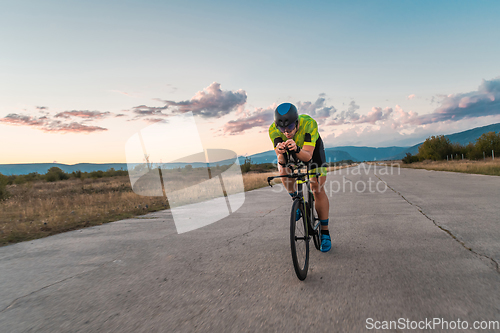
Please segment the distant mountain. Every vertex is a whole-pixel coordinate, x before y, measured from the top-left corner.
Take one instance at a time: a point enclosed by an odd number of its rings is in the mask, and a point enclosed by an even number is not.
[[[410,147],[384,147],[380,148],[368,147],[342,146],[339,146],[341,147],[327,148],[344,152],[352,157],[350,158],[354,161],[369,161],[386,160],[395,155],[409,148]]]
[[[343,160],[349,160],[356,161],[356,159],[346,152],[340,150],[336,148],[327,148],[325,150],[326,160],[333,162],[339,162]],[[251,162],[255,164],[270,163],[276,163],[276,154],[274,150],[270,150],[268,151],[248,156],[251,160]],[[240,157],[240,164],[244,164],[245,157]]]
[[[57,163],[34,163],[30,164],[0,164],[0,173],[7,175],[18,175],[27,174],[31,173],[36,172],[40,174],[44,174],[52,167],[57,167],[65,172],[69,173],[80,170],[80,171],[85,172],[100,171],[98,170],[106,171],[111,168],[113,168],[116,170],[127,170],[127,164],[125,163],[91,164],[93,163],[81,163],[73,165],[69,165]]]
[[[347,161],[349,160],[354,161],[358,161],[357,159],[347,152],[342,150],[340,150],[337,148],[325,148],[325,153],[326,161],[329,162],[334,162]]]
[[[4,175],[22,175],[36,172],[40,174],[44,174],[52,167],[57,167],[67,173],[71,173],[79,170],[83,172],[106,171],[113,167],[116,170],[128,170],[128,167],[126,163],[116,163],[102,164],[82,163],[73,165],[69,165],[57,163],[35,163],[31,164],[0,164],[0,173]],[[188,164],[192,165],[193,168],[206,167],[206,163],[193,162],[195,163],[165,163],[163,167],[170,169],[183,168]],[[222,161],[217,163],[212,163],[211,166],[228,164],[228,161]],[[132,165],[135,166],[140,164],[138,163]]]
[[[335,162],[339,162],[343,160],[364,161],[396,160],[405,157],[406,153],[416,154],[422,142],[411,147],[384,147],[380,148],[368,147],[343,146],[324,149],[327,161]],[[79,170],[83,172],[102,171],[106,171],[113,167],[116,170],[127,170],[127,163],[111,163],[103,164],[81,163],[73,165],[69,165],[57,163],[34,163],[32,164],[0,164],[0,173],[6,175],[17,175],[28,174],[34,172],[41,174],[45,174],[51,167],[58,167],[68,173]],[[497,133],[500,132],[500,123],[498,123],[448,135],[444,135],[453,143],[459,143],[466,146],[469,142],[475,142],[482,134],[493,131]],[[274,150],[264,152],[248,156],[254,164],[271,163],[275,162],[276,158]],[[169,163],[164,165],[168,168],[182,168],[189,164],[196,168],[206,166],[206,163]],[[230,163],[234,163],[230,160],[217,162],[212,164],[224,165]],[[240,165],[244,163],[246,156],[238,156]]]
[[[494,124],[476,128],[469,130],[453,134],[447,135],[445,136],[453,143],[459,143],[463,145],[467,145],[471,142],[474,143],[481,135],[485,133],[491,132],[500,133],[500,123],[496,123],[498,124]]]

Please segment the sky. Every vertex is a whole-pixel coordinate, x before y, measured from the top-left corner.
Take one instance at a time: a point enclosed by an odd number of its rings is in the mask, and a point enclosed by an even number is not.
[[[187,136],[200,136],[204,149],[231,149],[239,155],[249,155],[273,149],[268,132],[277,105],[284,102],[294,103],[301,113],[310,114],[318,123],[319,131],[326,147],[350,145],[378,147],[415,145],[431,135],[448,134],[500,122],[500,26],[498,1],[311,1],[253,1],[249,2],[223,1],[21,1],[3,2],[0,23],[0,164],[27,163],[125,163],[127,140],[156,122],[168,124],[176,116],[192,114],[198,131],[178,129],[178,139],[165,142],[165,152],[188,143]]]

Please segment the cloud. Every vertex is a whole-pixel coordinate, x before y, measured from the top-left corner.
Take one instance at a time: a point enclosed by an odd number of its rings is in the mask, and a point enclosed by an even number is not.
[[[274,120],[274,111],[278,105],[274,102],[272,105],[266,108],[255,108],[253,112],[245,109],[240,106],[238,111],[239,119],[228,121],[223,127],[223,133],[232,135],[241,134],[245,131],[257,127],[265,132]],[[309,101],[293,103],[298,109],[299,114],[308,114],[316,120],[318,124],[322,124],[326,122],[326,120],[331,118],[333,114],[338,110],[333,106],[327,106],[325,102],[325,94],[321,93],[318,98],[313,102]]]
[[[500,77],[489,81],[483,80],[477,91],[446,95],[438,95],[440,105],[431,113],[420,115],[414,111],[404,112],[397,104],[392,125],[393,128],[406,128],[409,126],[420,126],[444,122],[455,122],[466,119],[470,119],[496,115],[500,115]],[[433,95],[431,103],[436,101]]]
[[[414,123],[418,125],[423,125],[437,122],[448,121],[457,121],[463,119],[474,118],[500,114],[500,77],[489,81],[483,80],[477,91],[465,93],[453,94],[447,96],[442,99],[441,104],[433,113],[420,116]]]
[[[322,93],[318,99],[314,102],[297,102],[296,105],[300,114],[307,114],[314,118],[318,123],[322,123],[337,111],[334,106],[326,106],[325,103],[324,93]]]
[[[82,111],[73,110],[71,111],[66,111],[57,113],[54,117],[57,118],[63,118],[78,117],[88,119],[101,119],[111,114],[109,113],[111,112],[90,111],[86,110]]]
[[[206,118],[219,118],[233,111],[237,110],[247,102],[247,96],[245,90],[229,91],[222,91],[219,83],[214,82],[201,91],[199,91],[189,100],[182,101],[158,100],[165,104],[163,107],[149,107],[145,105],[134,107],[132,110],[138,117],[146,115],[167,116],[171,114],[191,112],[196,115]],[[167,111],[170,113],[163,113]]]
[[[60,123],[57,121],[53,121],[40,129],[46,132],[51,132],[74,133],[88,133],[100,131],[107,131],[107,129],[102,127],[96,126],[88,126],[80,123],[74,122],[68,123],[70,124]]]
[[[90,126],[79,123],[78,122],[64,123],[58,120],[52,120],[46,116],[39,117],[35,117],[27,115],[23,115],[12,113],[0,119],[0,123],[3,123],[8,125],[25,126],[31,126],[45,132],[77,133],[89,133],[99,131],[106,131],[107,129],[102,127],[96,126]]]
[[[333,119],[327,122],[327,125],[364,124],[372,124],[387,123],[394,129],[405,129],[413,127],[445,122],[455,122],[466,119],[478,118],[488,116],[500,115],[500,77],[489,81],[483,80],[477,91],[455,94],[445,95],[437,95],[440,104],[432,113],[420,115],[412,111],[404,111],[398,104],[394,109],[387,107],[383,109],[379,107],[372,107],[372,110],[366,115],[359,115],[356,111],[360,108],[353,100],[349,105],[347,111],[342,111]],[[411,99],[416,96],[413,94],[407,97]],[[435,97],[433,97],[431,102],[435,102]]]
[[[156,122],[168,123],[168,120],[160,118],[144,118],[140,119],[142,120],[149,123],[158,123]]]
[[[270,126],[274,120],[274,111],[277,106],[278,105],[274,104],[264,109],[260,108],[256,108],[254,112],[250,114],[244,115],[236,120],[232,120],[228,122],[224,125],[223,130],[224,134],[228,134],[232,135],[241,134],[246,130],[256,127],[266,128]]]
[[[0,122],[2,122],[6,124],[14,125],[39,126],[43,126],[45,125],[47,121],[47,117],[45,116],[36,118],[36,117],[29,116],[11,113],[4,117],[5,118],[0,119]]]
[[[404,111],[399,105],[396,105],[395,110],[393,116],[393,121],[391,125],[392,129],[405,128],[409,126],[407,125],[410,125],[418,123],[418,117],[419,119],[418,113],[414,112],[410,110],[409,112]]]
[[[360,115],[356,112],[360,107],[360,106],[355,104],[355,101],[351,101],[346,111],[342,111],[339,115],[327,122],[327,125],[333,125],[335,126],[340,125],[347,124],[358,121],[360,119]]]
[[[380,121],[385,121],[390,119],[393,112],[392,108],[387,107],[383,109],[379,107],[372,107],[372,110],[366,115],[361,115],[356,112],[360,107],[354,103],[356,101],[351,101],[347,110],[348,111],[343,111],[336,117],[326,124],[335,126],[347,124],[364,124],[368,123],[374,125]]]
[[[417,96],[415,94],[411,94],[406,98],[409,100],[411,100],[415,98]]]
[[[463,131],[468,130],[472,127],[478,127],[488,125],[498,121],[498,117],[492,116],[478,118],[473,120],[467,119],[451,123],[435,123],[424,126],[409,126],[405,129],[397,128],[393,128],[391,122],[382,123],[374,126],[369,124],[344,126],[335,127],[334,133],[320,133],[323,139],[326,147],[355,145],[360,146],[384,147],[393,146],[412,146],[423,141],[432,135],[442,134],[446,135]],[[398,113],[395,108],[394,114]]]
[[[391,116],[393,112],[393,109],[388,107],[382,110],[382,108],[378,107],[372,107],[372,111],[367,114],[366,116],[364,115],[360,116],[354,123],[359,124],[365,123],[369,123],[373,125],[377,122],[379,121],[383,121],[388,120]]]
[[[138,105],[140,106],[133,107],[132,110],[134,114],[136,114],[137,117],[142,116],[149,116],[153,115],[158,116],[168,116],[168,114],[163,114],[162,111],[167,109],[169,107],[163,106],[165,107],[151,107],[144,105]]]

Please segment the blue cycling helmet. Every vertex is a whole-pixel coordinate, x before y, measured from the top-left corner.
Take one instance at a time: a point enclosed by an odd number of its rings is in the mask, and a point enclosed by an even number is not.
[[[278,128],[282,131],[286,128],[294,130],[292,124],[296,127],[298,124],[298,113],[297,109],[293,104],[289,103],[282,103],[276,108],[275,113],[275,123]]]

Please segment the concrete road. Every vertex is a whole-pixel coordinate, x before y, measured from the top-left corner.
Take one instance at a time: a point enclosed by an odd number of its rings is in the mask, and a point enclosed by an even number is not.
[[[308,330],[335,332],[364,332],[369,328],[382,327],[385,321],[396,321],[390,331],[407,331],[416,325],[425,330],[446,331],[446,326],[437,320],[448,321],[448,327],[463,330],[465,320],[471,332],[474,321],[500,321],[500,207],[500,177],[404,169],[381,169],[363,165],[338,174],[329,174],[326,188],[330,199],[330,220],[333,248],[330,253],[321,253],[312,248],[309,274],[304,282],[298,281],[293,270],[290,253],[288,219],[291,200],[278,186],[247,192],[244,206],[224,220],[191,232],[178,235],[169,210],[38,240],[0,248],[0,331],[5,332],[243,332],[302,332]],[[436,326],[429,326],[434,317]]]

